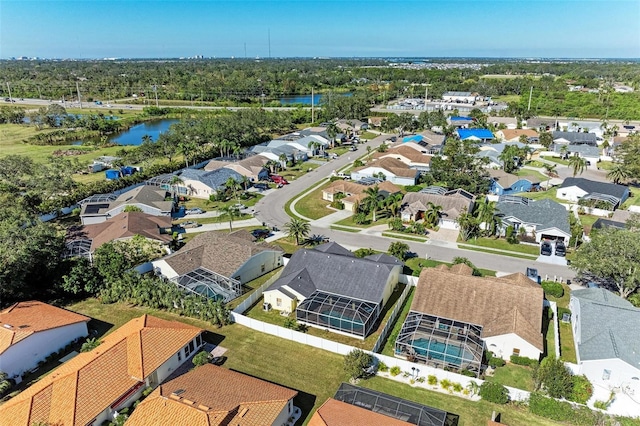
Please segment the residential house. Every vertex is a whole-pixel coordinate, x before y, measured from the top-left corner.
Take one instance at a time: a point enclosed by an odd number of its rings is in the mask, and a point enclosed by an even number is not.
[[[312,426],[352,426],[373,425],[396,426],[445,426],[448,422],[448,416],[447,412],[373,390],[345,383],[343,382],[333,398],[329,398],[314,414],[307,425]]]
[[[409,168],[417,170],[421,172],[429,172],[431,160],[433,156],[429,154],[425,154],[403,143],[400,145],[392,145],[386,152],[374,152],[370,158],[374,161],[370,164],[375,164],[375,161],[384,158],[394,158],[400,161],[409,167]]]
[[[496,205],[502,225],[500,231],[504,236],[507,227],[512,226],[516,232],[520,232],[520,228],[524,227],[526,235],[533,236],[538,244],[542,240],[561,240],[567,245],[571,237],[571,231],[569,221],[569,213],[565,207],[555,201],[548,199],[543,199],[535,201],[527,198],[514,196],[502,196]]]
[[[576,132],[558,131],[553,131],[552,134],[553,142],[557,144],[574,145],[584,145],[597,146],[597,137],[595,133]]]
[[[521,273],[512,274],[500,278],[473,276],[471,268],[462,263],[449,268],[445,265],[422,270],[415,291],[409,313],[395,342],[395,356],[412,359],[439,368],[450,368],[480,373],[483,355],[485,348],[495,356],[507,360],[513,354],[538,360],[544,349],[544,340],[542,332],[542,322],[544,294],[541,287]]]
[[[351,173],[351,179],[355,181],[367,178],[382,178],[394,184],[403,186],[410,185],[415,185],[419,175],[419,171],[411,168],[401,161],[395,158],[383,158],[376,161],[372,161],[361,167],[353,169]]]
[[[323,149],[328,147],[329,143],[325,138],[315,135],[304,136],[300,135],[295,135],[296,139],[291,138],[281,139],[277,139],[270,141],[267,145],[267,147],[274,148],[285,146],[289,146],[310,156],[315,155],[320,152],[317,146],[322,147]]]
[[[170,216],[155,216],[140,212],[123,212],[103,222],[70,228],[66,242],[66,256],[70,257],[77,256],[85,257],[91,260],[94,252],[102,245],[109,242],[127,240],[139,235],[148,240],[155,241],[165,245],[169,244],[173,239],[171,230],[172,226]]]
[[[445,142],[445,136],[443,135],[426,130],[416,135],[406,136],[400,141],[393,143],[390,148],[393,148],[402,144],[413,148],[424,154],[436,155],[441,153]]]
[[[613,210],[620,206],[630,195],[629,187],[617,184],[604,182],[594,181],[583,178],[566,178],[562,184],[557,190],[556,195],[557,199],[566,200],[575,203],[583,200],[586,201],[591,200],[595,202],[603,202]]]
[[[225,167],[230,164],[231,164],[231,161],[224,160],[212,159],[205,165],[204,170],[207,171],[212,171],[220,169]]]
[[[441,213],[438,226],[447,229],[460,229],[456,221],[463,212],[470,212],[474,209],[475,199],[474,195],[462,189],[450,190],[440,187],[433,186],[425,188],[419,192],[410,192],[404,195],[402,202],[401,217],[404,222],[417,221],[423,219],[425,214],[429,209],[430,204],[441,207]]]
[[[265,166],[269,161],[269,159],[263,156],[257,155],[253,155],[236,162],[230,163],[225,166],[225,168],[232,170],[247,178],[251,182],[256,182],[268,179],[269,173]]]
[[[383,121],[386,117],[369,117],[368,120],[368,124],[373,127],[375,127],[377,128],[381,126]]]
[[[508,195],[523,192],[529,192],[540,184],[540,179],[533,176],[519,176],[508,173],[501,169],[489,169],[488,171],[491,181],[491,185],[489,191],[491,194],[502,195]]]
[[[91,319],[85,316],[38,301],[18,302],[0,312],[0,370],[19,382],[24,373],[37,368],[39,363],[52,353],[56,352],[72,342],[88,335],[87,323]]]
[[[336,126],[344,132],[349,133],[356,133],[368,129],[368,123],[355,119],[341,119],[336,121]]]
[[[52,424],[70,426],[98,426],[113,419],[117,412],[130,405],[139,398],[146,387],[155,387],[161,383],[203,345],[202,334],[203,330],[183,323],[163,320],[146,314],[130,321],[111,333],[101,338],[101,345],[90,351],[79,354],[33,384],[25,390],[0,406],[0,426],[31,426],[35,424]]]
[[[539,143],[539,136],[537,131],[533,129],[504,129],[502,130],[498,130],[495,134],[496,138],[502,142],[508,143],[511,142],[520,142],[520,137],[524,135],[527,139],[527,143],[534,144]]]
[[[493,133],[488,129],[477,128],[469,129],[460,128],[456,130],[458,136],[460,140],[468,140],[475,141],[483,143],[488,143],[495,139]]]
[[[488,169],[502,169],[504,165],[503,161],[500,157],[505,148],[510,146],[514,146],[521,149],[526,147],[526,145],[519,142],[513,142],[509,143],[494,143],[482,144],[478,146],[479,150],[475,155],[476,158],[481,159],[485,162],[484,167]]]
[[[474,123],[474,119],[472,117],[464,116],[452,116],[454,115],[447,117],[446,121],[448,125],[457,127],[458,128],[468,128],[469,126],[470,125]]]
[[[492,124],[496,128],[500,128],[502,127],[508,129],[516,129],[518,126],[518,122],[517,118],[513,117],[487,117],[487,123]]]
[[[269,146],[264,144],[262,145],[256,145],[250,148],[250,152],[266,157],[270,160],[279,161],[283,155],[287,158],[287,161],[292,161],[294,158],[297,162],[309,160],[307,152],[302,151],[288,144],[283,144],[276,146]]]
[[[563,155],[566,149],[566,157],[577,156],[586,159],[586,165],[588,169],[597,169],[597,164],[600,160],[601,150],[598,146],[593,146],[585,144],[575,145],[570,145],[554,143],[549,149],[558,154]]]
[[[387,181],[381,181],[380,180],[370,181],[366,180],[367,184],[342,180],[337,180],[333,182],[328,186],[322,190],[322,199],[333,203],[335,195],[340,193],[346,196],[340,200],[344,203],[345,210],[355,212],[356,205],[362,201],[367,196],[365,192],[367,189],[377,185],[381,198],[385,199],[391,195],[401,193],[401,189],[397,186]]]
[[[95,224],[103,222],[121,213],[128,207],[136,207],[142,210],[142,212],[155,216],[165,216],[169,217],[174,207],[174,203],[166,189],[161,189],[146,185],[141,185],[119,195],[110,194],[93,196],[83,200],[80,215],[81,221],[83,225]]]
[[[295,311],[298,322],[363,339],[372,332],[382,310],[396,286],[403,263],[395,257],[384,255],[373,257],[357,258],[352,252],[333,242],[321,245],[313,249],[300,249],[294,253],[278,279],[264,293],[264,301],[266,305],[280,311],[291,312]]]
[[[626,223],[613,220],[601,218],[599,218],[590,226],[585,226],[583,236],[584,242],[590,242],[592,234],[595,231],[609,228],[618,229],[626,229]]]
[[[620,389],[623,394],[637,395],[640,390],[640,341],[637,337],[637,331],[640,326],[640,310],[624,299],[605,289],[599,288],[572,290],[569,307],[572,314],[571,320],[579,374],[584,374],[594,386],[595,393],[600,393],[598,400],[606,400],[610,391]]]
[[[462,103],[472,104],[476,101],[478,97],[477,93],[457,91],[448,91],[443,93],[442,98],[445,102]]]
[[[174,175],[181,179],[176,185],[180,194],[185,194],[195,198],[208,199],[211,195],[215,195],[218,191],[226,187],[226,183],[230,178],[234,179],[238,183],[242,182],[242,175],[234,170],[225,167],[210,171],[191,169],[184,169]]]
[[[247,230],[239,230],[229,233],[213,231],[198,234],[178,251],[164,258],[153,262],[154,270],[156,274],[174,282],[183,289],[217,299],[229,301],[241,295],[242,291],[242,285],[281,266],[283,250],[278,247],[262,242],[254,242],[255,238]]]
[[[127,426],[153,426],[160,425],[183,426],[199,426],[264,425],[281,426],[287,424],[288,420],[293,417],[296,409],[293,404],[293,399],[299,392],[222,367],[206,364],[162,384],[139,404],[126,423]]]

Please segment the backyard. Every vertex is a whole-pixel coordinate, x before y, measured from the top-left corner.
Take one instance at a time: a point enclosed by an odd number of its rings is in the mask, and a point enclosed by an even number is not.
[[[565,323],[559,320],[560,346],[561,359],[567,362],[576,363],[577,361],[572,330],[571,323]],[[568,309],[570,300],[570,289],[568,285],[562,284],[564,291],[563,297],[558,298],[548,295],[544,296],[549,300],[557,303],[558,308],[563,308]],[[563,315],[559,314],[560,318]]]

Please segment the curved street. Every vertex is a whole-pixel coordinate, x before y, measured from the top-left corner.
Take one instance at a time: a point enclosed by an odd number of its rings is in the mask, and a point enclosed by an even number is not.
[[[574,278],[575,272],[566,266],[550,264],[529,260],[457,248],[456,244],[433,240],[423,243],[401,240],[408,244],[411,251],[415,253],[420,257],[449,262],[456,256],[466,257],[478,267],[506,273],[525,272],[527,267],[537,268],[543,279],[547,276],[551,281],[555,277],[565,280]],[[349,165],[353,160],[366,154],[366,146],[370,145],[374,149],[391,136],[383,134],[364,144],[359,145],[357,152],[348,152],[294,181],[284,187],[270,192],[255,206],[255,215],[257,219],[271,227],[283,228],[284,224],[290,221],[290,216],[286,213],[284,208],[287,202],[307,192],[331,175],[332,171],[337,171]],[[364,247],[382,251],[387,250],[392,238],[360,233],[344,232],[330,229],[326,226],[319,227],[320,221],[311,221],[311,234],[319,234],[327,236],[333,241],[352,249]]]

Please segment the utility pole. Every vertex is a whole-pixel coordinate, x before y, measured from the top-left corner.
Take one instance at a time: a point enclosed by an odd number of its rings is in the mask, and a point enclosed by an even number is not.
[[[6,82],[7,87],[9,96],[10,102],[13,103],[12,95],[11,94],[10,83],[8,82]]]
[[[76,80],[76,86],[78,99],[80,107],[81,110],[82,108],[82,101],[80,92],[79,88],[79,84]]]
[[[531,86],[530,90],[530,94],[529,98],[527,111],[529,111],[531,106],[532,94],[533,86]]]
[[[314,89],[312,86],[311,99],[311,103],[312,123],[315,122],[314,115]]]
[[[157,85],[154,85],[153,88],[153,90],[155,94],[156,107],[159,107],[158,100],[157,89]]]

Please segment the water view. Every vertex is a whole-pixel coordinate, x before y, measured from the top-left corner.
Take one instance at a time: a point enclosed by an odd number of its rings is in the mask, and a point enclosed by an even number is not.
[[[161,119],[138,124],[126,130],[113,135],[108,138],[109,142],[121,145],[138,146],[142,144],[142,139],[145,135],[149,135],[154,142],[158,139],[159,135],[167,131],[171,125],[177,123],[179,119]],[[73,141],[71,145],[82,145],[83,141]]]
[[[279,99],[280,103],[284,105],[299,104],[308,105],[312,105],[312,95],[293,95],[291,96],[286,96]],[[323,96],[322,94],[315,94],[313,97],[313,105],[318,105],[320,102]],[[352,96],[352,93],[344,93],[340,96]]]

